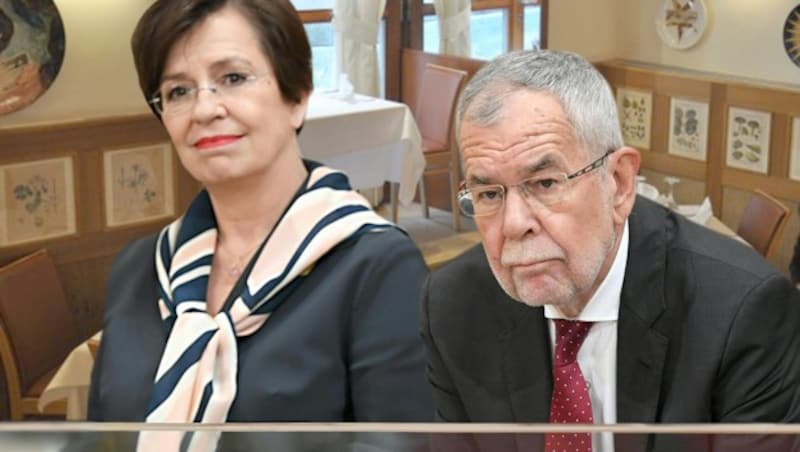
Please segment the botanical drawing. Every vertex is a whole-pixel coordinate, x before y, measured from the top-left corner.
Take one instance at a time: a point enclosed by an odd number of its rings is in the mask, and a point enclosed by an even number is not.
[[[3,221],[0,230],[0,244],[9,245],[75,233],[75,220],[72,173],[72,158],[64,158],[1,166],[0,172],[2,179],[2,203]]]
[[[112,226],[143,221],[172,215],[173,211],[171,153],[169,145],[157,145],[144,147],[111,151],[106,152],[104,158],[105,169],[106,215],[107,225]]]
[[[708,104],[682,99],[675,98],[671,99],[670,118],[669,145],[668,151],[669,153],[703,161],[706,159],[708,115]]]
[[[754,171],[767,174],[769,151],[770,117],[769,113],[746,109],[730,107],[729,112],[727,139],[727,166]]]
[[[789,177],[794,180],[800,181],[800,117],[794,117],[792,123],[790,167]]]
[[[617,93],[617,100],[620,119],[621,130],[625,144],[642,149],[650,149],[650,130],[652,97],[652,93],[620,88]]]

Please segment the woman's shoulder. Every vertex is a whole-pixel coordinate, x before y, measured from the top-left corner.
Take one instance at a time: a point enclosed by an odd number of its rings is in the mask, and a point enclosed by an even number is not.
[[[113,264],[111,274],[121,271],[131,270],[142,265],[145,262],[154,262],[155,258],[155,249],[158,233],[154,233],[135,240],[127,244],[117,255]]]
[[[333,252],[348,260],[370,261],[374,262],[406,260],[424,266],[424,261],[420,250],[405,232],[395,227],[381,229],[374,229],[354,236],[339,245]]]

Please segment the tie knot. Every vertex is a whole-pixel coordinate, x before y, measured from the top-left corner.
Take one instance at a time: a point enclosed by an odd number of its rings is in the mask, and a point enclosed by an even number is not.
[[[556,337],[555,358],[555,366],[562,366],[575,362],[579,350],[593,324],[592,322],[576,321],[558,319],[554,319]]]

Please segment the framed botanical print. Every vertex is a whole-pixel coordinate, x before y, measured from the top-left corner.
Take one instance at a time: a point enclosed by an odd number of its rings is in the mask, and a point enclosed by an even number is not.
[[[154,145],[116,150],[108,150],[104,152],[104,173],[106,220],[106,226],[111,227],[139,223],[172,216],[174,212],[174,196],[171,145],[164,143]]]
[[[652,93],[638,90],[623,88],[618,88],[617,93],[617,105],[623,139],[625,144],[634,147],[641,149],[650,149],[650,138],[652,111]]]
[[[727,135],[726,164],[730,167],[766,174],[768,170],[771,118],[771,113],[761,111],[734,107],[729,107]]]
[[[73,162],[72,157],[62,157],[0,166],[0,235],[0,245],[7,246],[69,235],[76,233]]]
[[[790,166],[789,177],[793,180],[800,181],[800,117],[795,117],[792,121],[792,128],[790,156]]]
[[[679,156],[702,161],[706,160],[707,151],[709,107],[708,103],[679,98],[672,98],[670,102],[670,119],[669,132],[668,153]]]

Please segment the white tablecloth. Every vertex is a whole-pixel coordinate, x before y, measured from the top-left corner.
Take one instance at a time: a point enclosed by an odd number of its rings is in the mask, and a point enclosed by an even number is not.
[[[57,400],[66,399],[67,412],[66,419],[71,421],[86,420],[87,414],[88,394],[94,360],[85,341],[74,349],[67,357],[41,395],[38,401],[38,408],[40,412],[50,403]]]
[[[353,188],[368,188],[382,185],[385,181],[399,183],[398,199],[404,204],[410,203],[414,196],[416,187],[426,164],[421,149],[421,136],[410,110],[405,104],[359,95],[355,95],[345,99],[335,94],[313,94],[310,99],[306,121],[298,140],[303,156],[346,172]]]

